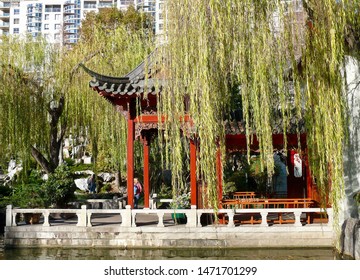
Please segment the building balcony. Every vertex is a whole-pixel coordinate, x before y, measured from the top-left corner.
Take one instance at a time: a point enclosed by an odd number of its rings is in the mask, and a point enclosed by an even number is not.
[[[64,44],[69,45],[69,44],[73,44],[77,43],[78,39],[79,41],[79,36],[77,35],[65,35],[63,39]]]
[[[37,17],[41,18],[42,16],[42,15],[41,11],[27,11],[27,17]]]
[[[29,32],[40,31],[41,31],[41,25],[39,26],[40,25],[31,24],[33,25],[29,24],[31,25],[27,25],[27,29]]]
[[[68,20],[63,22],[63,25],[66,26],[74,26],[72,25],[80,26],[81,22],[79,18],[79,20],[75,20],[76,19],[72,20]]]
[[[76,0],[68,0],[70,1],[66,1],[64,4],[64,9],[65,9],[70,7],[75,8],[73,7],[80,8],[80,1]]]
[[[41,34],[41,29],[35,28],[30,28],[32,29],[27,29],[28,34],[29,33],[32,33],[33,35],[36,34]]]
[[[98,8],[107,8],[115,6],[113,5],[115,4],[111,1],[99,1],[98,6]]]
[[[0,18],[9,18],[10,17],[10,13],[4,12],[2,13],[0,13]]]
[[[84,7],[84,9],[96,9],[97,7],[97,5],[95,4],[86,4],[85,2]]]
[[[68,33],[74,34],[78,33],[79,26],[77,25],[67,25],[66,27],[65,25],[64,32],[65,33],[70,34]]]
[[[28,18],[27,20],[27,24],[33,24],[37,23],[41,24],[42,22],[41,18]]]
[[[47,13],[56,12],[61,12],[61,8],[45,8],[45,12]]]
[[[79,20],[81,19],[80,15],[68,15],[64,16],[63,20],[66,21],[75,20]]]
[[[64,15],[70,15],[79,14],[80,12],[80,7],[68,6],[66,7],[64,7]]]
[[[11,6],[11,3],[9,2],[3,2],[1,3],[0,4],[0,10],[9,10]]]
[[[10,24],[8,23],[10,22],[0,22],[0,29],[9,29]]]

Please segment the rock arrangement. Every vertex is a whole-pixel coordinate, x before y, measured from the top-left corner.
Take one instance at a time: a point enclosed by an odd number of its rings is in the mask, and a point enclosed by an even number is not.
[[[352,218],[348,218],[344,223],[342,227],[341,240],[341,254],[344,256],[353,258],[357,260],[360,260],[360,220],[358,219]]]
[[[10,182],[14,177],[16,174],[20,172],[23,168],[21,164],[17,164],[15,160],[11,159],[8,165],[7,173],[5,174],[2,173],[0,169],[0,183],[4,183],[6,184]]]

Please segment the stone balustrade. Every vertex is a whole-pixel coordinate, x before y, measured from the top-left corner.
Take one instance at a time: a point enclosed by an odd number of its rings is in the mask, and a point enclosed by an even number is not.
[[[146,226],[154,226],[160,228],[165,226],[164,217],[176,213],[183,213],[187,216],[186,228],[196,228],[203,227],[201,221],[204,214],[209,215],[213,215],[216,213],[211,209],[198,209],[194,206],[189,209],[137,209],[133,209],[128,205],[123,209],[98,209],[89,209],[83,204],[80,209],[22,209],[14,208],[9,204],[6,209],[6,227],[15,227],[18,225],[17,220],[18,215],[28,213],[40,213],[43,217],[43,222],[39,225],[45,227],[53,226],[52,221],[48,218],[53,214],[73,214],[77,216],[77,221],[76,226],[81,227],[92,227],[92,218],[94,214],[102,214],[119,215],[122,221],[118,223],[118,226],[127,228],[138,227],[136,220],[137,215],[150,215],[157,216],[157,222]],[[268,222],[269,216],[275,214],[280,216],[285,213],[293,215],[294,219],[293,223],[287,223],[287,226],[301,227],[309,224],[300,219],[302,215],[309,215],[317,213],[324,213],[324,210],[319,208],[297,208],[277,209],[268,208],[264,209],[218,209],[217,214],[224,219],[223,226],[230,228],[235,227],[234,217],[237,215],[256,215],[262,218],[260,223],[251,223],[250,226],[268,227],[271,224]],[[331,227],[332,225],[333,215],[332,208],[325,210],[329,221],[321,225]]]

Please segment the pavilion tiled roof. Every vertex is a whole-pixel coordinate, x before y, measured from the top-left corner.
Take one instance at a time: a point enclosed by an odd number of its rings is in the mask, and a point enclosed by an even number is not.
[[[155,95],[160,93],[163,87],[164,80],[156,78],[156,74],[158,73],[158,67],[156,67],[152,53],[146,59],[133,70],[124,76],[122,77],[116,77],[103,75],[95,72],[86,67],[85,65],[81,64],[81,67],[94,79],[89,82],[90,87],[95,88],[100,91],[117,95],[117,94],[130,96],[134,94],[137,95],[144,94],[151,94]]]

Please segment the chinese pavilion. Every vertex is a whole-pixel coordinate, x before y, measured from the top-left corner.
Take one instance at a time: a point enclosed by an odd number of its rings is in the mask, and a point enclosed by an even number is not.
[[[128,204],[133,206],[134,189],[133,185],[134,173],[134,140],[140,140],[143,147],[143,174],[144,196],[144,208],[149,208],[150,191],[149,168],[149,152],[151,140],[157,132],[159,124],[159,119],[157,111],[157,98],[161,93],[164,86],[164,79],[156,68],[150,56],[133,70],[123,77],[117,77],[105,76],[95,72],[82,65],[83,69],[93,78],[89,83],[92,89],[97,91],[99,95],[107,99],[127,120],[127,184]],[[296,197],[312,199],[318,201],[317,188],[311,176],[307,158],[306,136],[303,123],[299,135],[296,131],[297,123],[293,122],[286,136],[289,149],[287,153],[287,166],[293,167],[288,169],[287,181],[288,189],[286,194],[288,198]],[[191,205],[196,205],[198,209],[203,207],[199,195],[199,188],[196,171],[196,156],[198,145],[196,138],[191,133],[191,125],[197,125],[192,123],[191,116],[185,115],[184,119],[186,124],[183,128],[190,139],[190,179]],[[247,146],[244,121],[227,121],[225,129],[226,135],[225,141],[227,152],[245,151]],[[281,123],[274,125],[273,136],[273,149],[282,150],[284,146],[284,136]],[[217,153],[217,169],[219,205],[222,198],[222,170],[220,149]],[[298,148],[301,143],[300,168],[301,176],[295,176],[296,159],[299,159]],[[259,148],[255,134],[250,148],[255,151]],[[166,120],[162,115],[162,121]]]

